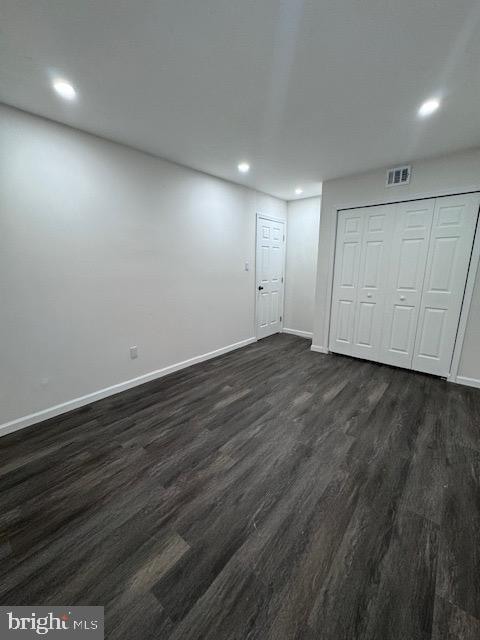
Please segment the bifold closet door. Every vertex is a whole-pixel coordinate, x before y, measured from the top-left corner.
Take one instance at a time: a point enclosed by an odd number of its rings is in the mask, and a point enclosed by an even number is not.
[[[467,194],[457,196],[443,197],[436,200],[419,315],[412,368],[419,371],[444,376],[449,374],[464,293],[480,202],[479,194]]]
[[[422,296],[422,291],[435,203],[435,199],[407,202],[395,205],[393,234],[389,261],[386,299],[382,333],[382,345],[379,360],[387,364],[408,368],[412,367],[417,324]]]
[[[480,203],[480,194],[466,194],[403,203],[346,210],[338,213],[329,349],[334,352],[368,359],[442,376],[448,376],[459,322]]]
[[[332,302],[332,318],[329,347],[331,351],[373,360],[377,359],[379,354],[385,292],[385,287],[393,209],[393,205],[382,205],[339,212],[337,222],[337,235]]]

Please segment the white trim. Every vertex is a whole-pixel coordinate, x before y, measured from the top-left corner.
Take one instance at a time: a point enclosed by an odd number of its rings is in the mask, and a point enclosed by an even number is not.
[[[338,215],[339,209],[337,209],[335,215],[335,221],[331,232],[330,257],[328,268],[327,294],[326,301],[326,321],[324,324],[324,333],[323,340],[325,345],[330,345],[330,337],[332,305],[333,290],[335,259],[337,237]]]
[[[285,218],[277,217],[266,214],[260,213],[262,212],[257,212],[256,214],[256,218],[260,217],[261,218],[266,219],[271,221],[285,223],[286,226],[287,219]]]
[[[328,349],[322,346],[312,344],[310,348],[311,350],[311,351],[327,354],[329,353]]]
[[[256,339],[257,341],[259,339],[257,333],[257,304],[258,296],[257,259],[257,242],[258,220],[259,218],[284,224],[283,261],[283,290],[281,315],[282,319],[281,323],[280,332],[284,331],[283,330],[285,314],[285,301],[286,279],[286,258],[287,236],[287,218],[281,218],[262,213],[257,211],[255,219],[255,238],[254,242],[255,268],[255,276],[254,283],[255,289],[254,298],[255,302],[254,307],[254,328]]]
[[[480,388],[480,380],[475,378],[471,378],[462,376],[457,376],[455,381],[458,384],[464,385],[477,388]]]
[[[313,335],[313,333],[311,332],[293,329],[287,328],[283,328],[283,333],[285,333],[295,335],[304,338],[312,339]]]
[[[450,190],[440,191],[434,193],[428,192],[411,195],[407,199],[403,198],[394,199],[383,202],[376,202],[368,201],[358,205],[350,203],[335,206],[335,221],[331,233],[332,237],[330,245],[328,271],[327,292],[325,303],[325,318],[323,336],[324,344],[329,344],[335,259],[337,224],[339,211],[349,209],[363,208],[408,202],[426,199],[434,199],[449,196],[475,194],[480,193],[479,185],[475,185],[458,192]],[[455,341],[452,361],[451,372],[447,378],[449,382],[458,382],[462,384],[470,384],[459,381],[458,368],[462,350],[476,275],[480,264],[480,223],[477,221],[477,225],[468,273],[467,280],[456,339]],[[463,378],[463,380],[473,380],[475,379]]]
[[[399,197],[403,194],[398,194],[398,198],[386,199],[383,201],[364,201],[360,204],[353,204],[350,202],[346,204],[338,204],[334,207],[337,211],[377,206],[382,205],[396,204],[401,203],[427,199],[435,199],[441,197],[460,195],[476,194],[480,192],[480,184],[471,186],[459,191],[449,189],[432,192],[420,192],[411,194],[407,197]]]
[[[157,370],[152,371],[137,377],[85,395],[37,412],[33,413],[0,425],[0,437],[48,419],[73,410],[96,401],[162,377],[177,371],[251,344],[257,341],[255,336],[224,347]]]
[[[479,218],[477,218],[477,223],[471,255],[462,305],[457,333],[455,341],[450,373],[448,377],[448,381],[453,382],[457,381],[458,372],[468,319],[478,267],[480,259],[480,239]]]

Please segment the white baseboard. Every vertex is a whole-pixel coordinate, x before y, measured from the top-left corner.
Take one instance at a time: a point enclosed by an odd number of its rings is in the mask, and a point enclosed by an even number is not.
[[[480,380],[475,378],[471,378],[462,376],[457,376],[455,380],[452,381],[460,384],[477,388],[480,388]]]
[[[317,352],[327,354],[329,353],[328,349],[322,346],[312,344],[311,346],[311,350],[315,352]]]
[[[137,377],[85,395],[37,412],[19,418],[0,425],[0,437],[48,419],[81,407],[96,401],[121,392],[193,365],[213,358],[256,342],[256,338],[252,337],[216,350],[186,360],[142,375]]]
[[[283,332],[285,333],[294,335],[305,338],[312,339],[313,335],[313,333],[311,332],[293,329],[287,328],[283,328]]]

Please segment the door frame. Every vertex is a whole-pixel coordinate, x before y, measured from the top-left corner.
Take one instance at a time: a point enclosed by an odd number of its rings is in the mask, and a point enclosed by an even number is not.
[[[312,344],[311,350],[329,353],[333,291],[333,284],[337,236],[338,216],[340,211],[362,208],[367,208],[380,205],[394,204],[459,195],[480,194],[480,188],[464,191],[454,191],[418,194],[411,198],[390,200],[386,202],[365,202],[358,205],[347,204],[335,206],[335,222],[332,228],[329,260],[328,283],[325,312],[327,320],[325,324],[324,339],[325,349]],[[458,374],[459,365],[465,337],[467,322],[471,305],[476,276],[480,266],[480,210],[477,214],[477,219],[463,299],[455,341],[449,374],[447,378],[448,382],[456,382],[466,384]]]
[[[474,235],[474,239],[467,276],[460,316],[451,364],[450,373],[447,380],[451,382],[458,382],[458,371],[463,347],[467,324],[474,288],[476,278],[480,262],[480,213],[477,213],[477,221]]]
[[[283,291],[281,313],[280,332],[283,332],[285,313],[285,300],[286,278],[286,253],[287,231],[287,219],[277,217],[259,212],[257,212],[255,218],[254,254],[255,258],[254,262],[255,266],[254,289],[254,298],[255,302],[254,307],[254,335],[258,341],[257,317],[258,297],[258,286],[257,271],[258,267],[257,260],[257,246],[258,220],[263,219],[284,224],[284,247],[282,260],[283,280]]]

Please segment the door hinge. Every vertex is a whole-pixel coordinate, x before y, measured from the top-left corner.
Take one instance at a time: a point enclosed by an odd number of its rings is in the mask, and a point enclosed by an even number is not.
[[[285,242],[285,234],[283,234],[283,242]]]
[[[281,279],[281,283],[283,283],[284,282],[284,278],[282,277]]]
[[[282,320],[282,316],[280,316],[280,323]]]

